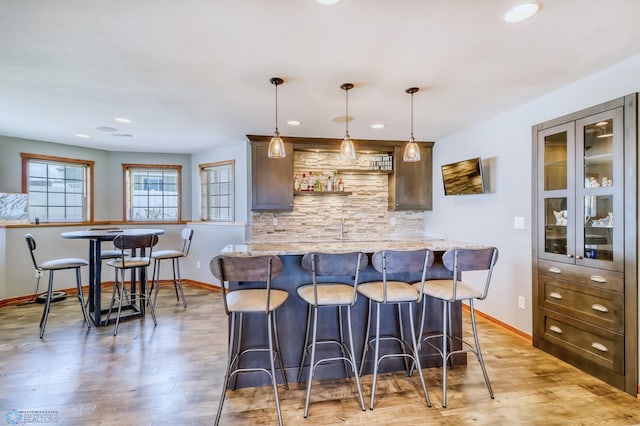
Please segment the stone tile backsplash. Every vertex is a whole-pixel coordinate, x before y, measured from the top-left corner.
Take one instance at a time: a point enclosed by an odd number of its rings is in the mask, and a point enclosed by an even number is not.
[[[336,182],[342,177],[346,192],[353,192],[349,195],[329,195],[323,196],[295,195],[293,212],[251,212],[251,241],[307,241],[330,240],[339,238],[340,221],[344,219],[344,238],[366,240],[373,239],[420,238],[424,233],[424,212],[388,211],[388,174],[343,174],[337,173]],[[337,152],[320,152],[294,151],[294,174],[301,178],[303,173],[309,174],[310,170],[315,175],[321,172],[323,182],[338,169],[354,169],[369,170],[369,160],[375,160],[380,154],[359,154],[355,164],[344,163]]]

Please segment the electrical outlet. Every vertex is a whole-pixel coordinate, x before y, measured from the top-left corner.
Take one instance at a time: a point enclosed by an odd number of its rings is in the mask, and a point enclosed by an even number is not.
[[[200,260],[197,260],[196,263],[196,268],[199,269],[201,267]]]
[[[525,309],[525,297],[521,296],[519,296],[518,299],[518,307],[521,309]]]
[[[43,271],[37,270],[35,272],[35,277],[38,278],[42,277],[43,275]]]
[[[518,229],[521,230],[525,229],[525,218],[523,217],[514,217],[514,229]]]

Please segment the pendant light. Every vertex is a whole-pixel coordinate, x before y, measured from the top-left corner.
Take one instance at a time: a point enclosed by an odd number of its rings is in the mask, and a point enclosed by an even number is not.
[[[283,83],[283,79],[276,77],[274,77],[269,80],[275,87],[275,130],[274,135],[271,139],[268,148],[268,158],[285,158],[286,156],[285,147],[283,141],[280,137],[278,129],[278,112],[277,91],[277,87]]]
[[[345,91],[346,97],[346,111],[345,115],[346,131],[345,136],[341,144],[340,151],[340,158],[347,159],[353,161],[356,159],[356,154],[354,144],[350,137],[348,129],[348,123],[350,118],[348,112],[348,91],[354,87],[352,83],[345,83],[340,86],[341,89]]]
[[[403,161],[406,162],[415,162],[420,161],[420,149],[418,145],[415,140],[413,133],[413,94],[419,91],[419,88],[415,87],[412,87],[405,90],[405,92],[411,95],[411,133],[410,138],[404,150]]]

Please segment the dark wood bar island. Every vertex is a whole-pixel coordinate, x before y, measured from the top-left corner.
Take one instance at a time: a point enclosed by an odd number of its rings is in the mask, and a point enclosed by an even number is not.
[[[450,247],[478,247],[470,243],[451,241],[425,239],[421,240],[387,241],[356,241],[344,240],[311,242],[253,243],[227,246],[221,253],[241,256],[271,254],[279,256],[283,263],[283,271],[272,283],[272,288],[288,291],[289,296],[285,303],[277,312],[277,323],[283,361],[288,380],[294,382],[297,376],[303,348],[308,305],[298,295],[296,290],[300,285],[311,283],[311,276],[301,268],[301,259],[304,254],[312,251],[329,253],[338,252],[363,251],[370,258],[374,252],[382,249],[407,250],[429,248],[435,252],[434,264],[427,272],[427,279],[445,278],[451,276],[449,271],[444,268],[441,261],[442,254]],[[366,298],[359,296],[352,312],[355,351],[358,364],[362,354],[367,320],[368,303]],[[262,346],[266,341],[266,328],[263,321],[255,321],[249,313],[244,319],[243,346]],[[425,322],[424,334],[440,334],[442,329],[442,302],[426,297],[427,318]],[[336,319],[338,313],[337,309],[327,308],[320,311],[318,337],[339,339],[339,332]],[[381,330],[383,334],[396,334],[398,327],[398,315],[396,306],[383,306]],[[342,361],[320,365],[315,372],[318,379],[345,377],[345,367]],[[269,385],[269,378],[263,373],[246,373],[238,376],[237,387]],[[440,355],[427,345],[421,349],[421,363],[424,368],[442,366]],[[454,336],[462,336],[461,304],[457,302],[452,309],[452,332]],[[405,370],[403,359],[387,359],[380,364],[379,372]],[[244,355],[241,365],[245,367],[265,365],[266,359],[264,354],[250,354]],[[360,276],[359,283],[381,279],[381,274],[374,270],[370,263]],[[259,287],[259,283],[243,282],[230,283],[231,290]],[[421,280],[419,275],[404,274],[394,278],[411,282]],[[398,351],[398,345],[390,342],[381,345],[381,351]],[[453,358],[453,365],[467,364],[465,355]],[[406,307],[402,313],[406,333],[410,332]],[[417,325],[420,318],[421,304],[417,304],[413,313]],[[372,363],[368,357],[362,374],[371,374]],[[332,346],[325,349],[328,354],[336,354],[337,349]],[[329,281],[336,281],[335,277],[325,277]],[[307,364],[303,377],[307,377]]]

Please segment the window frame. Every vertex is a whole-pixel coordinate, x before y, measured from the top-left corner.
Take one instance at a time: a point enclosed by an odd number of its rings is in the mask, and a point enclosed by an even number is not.
[[[29,153],[21,153],[22,165],[22,193],[29,194],[29,162],[32,160],[40,161],[48,164],[53,163],[76,165],[80,165],[85,166],[87,170],[85,178],[86,194],[87,199],[86,206],[86,220],[76,221],[53,222],[46,218],[45,223],[71,223],[76,224],[93,223],[94,219],[94,169],[95,161],[73,158],[44,155]]]
[[[217,223],[235,223],[235,209],[236,205],[235,200],[236,196],[235,183],[236,185],[235,168],[235,159],[199,164],[200,188],[200,220],[204,222]],[[231,192],[230,196],[231,208],[231,216],[230,220],[213,220],[209,218],[209,195],[208,188],[210,183],[209,180],[203,181],[203,176],[208,169],[222,166],[231,166]]]
[[[123,176],[122,182],[123,186],[123,221],[127,223],[177,223],[182,222],[182,165],[160,164],[144,164],[122,163]],[[136,220],[128,218],[130,209],[130,200],[128,184],[130,171],[135,170],[136,169],[142,169],[162,171],[171,170],[175,170],[177,173],[177,218],[173,220]]]

